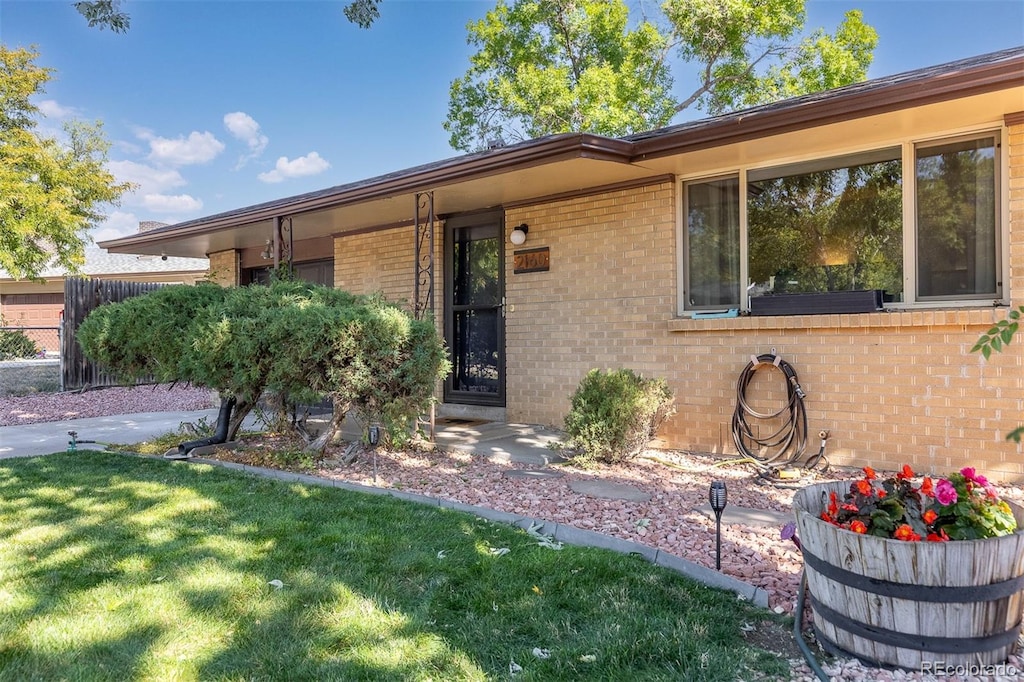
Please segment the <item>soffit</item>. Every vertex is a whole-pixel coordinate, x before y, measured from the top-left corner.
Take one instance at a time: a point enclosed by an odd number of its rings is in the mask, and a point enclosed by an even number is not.
[[[593,187],[640,179],[651,174],[643,167],[619,162],[584,158],[574,158],[488,176],[424,187],[420,191],[434,191],[435,214],[442,215],[501,206],[548,195],[586,190]],[[381,226],[406,223],[415,219],[415,192],[410,191],[312,211],[280,214],[292,219],[293,238],[297,240],[320,237]],[[109,250],[117,252],[176,256],[201,257],[220,251],[263,246],[272,233],[271,219],[243,223],[214,231],[198,230],[192,233],[166,230],[163,239],[150,232],[139,243],[111,246]]]
[[[669,173],[684,177],[705,176],[734,171],[740,167],[781,165],[787,162],[809,158],[837,155],[895,144],[905,140],[919,141],[969,130],[998,129],[1003,125],[1003,114],[1024,109],[1024,87],[990,93],[857,119],[821,125],[797,131],[656,158],[638,159],[634,162],[652,173]]]

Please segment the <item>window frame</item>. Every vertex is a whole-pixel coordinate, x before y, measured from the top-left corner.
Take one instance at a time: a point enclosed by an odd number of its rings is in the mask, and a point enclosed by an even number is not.
[[[749,230],[747,205],[748,173],[758,173],[797,164],[868,153],[887,148],[900,148],[902,169],[903,268],[904,300],[883,304],[886,309],[911,309],[977,307],[986,302],[996,305],[1008,305],[1010,295],[1008,277],[1010,264],[1008,255],[1009,223],[1007,182],[1009,162],[1005,147],[1007,132],[1004,124],[966,128],[918,138],[907,137],[877,140],[871,145],[838,148],[815,154],[805,154],[736,166],[714,169],[704,173],[677,175],[677,221],[676,231],[678,248],[677,269],[677,317],[690,317],[703,312],[711,312],[708,307],[689,307],[687,303],[688,268],[688,186],[734,177],[739,179],[740,259],[740,312],[750,311],[749,282]],[[958,297],[930,297],[918,300],[917,215],[917,184],[916,161],[918,150],[961,141],[984,139],[994,137],[996,159],[994,164],[995,216],[995,243],[996,291],[995,295],[975,294]]]

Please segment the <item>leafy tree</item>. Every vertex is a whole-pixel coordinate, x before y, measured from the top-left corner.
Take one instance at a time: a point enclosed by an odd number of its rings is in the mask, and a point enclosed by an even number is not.
[[[662,127],[691,105],[713,114],[864,80],[878,35],[863,22],[860,11],[850,11],[833,36],[820,29],[797,41],[805,23],[804,0],[664,0],[660,27],[645,18],[630,29],[628,9],[623,0],[514,0],[512,6],[501,0],[483,19],[468,26],[468,42],[478,48],[465,75],[451,84],[449,111],[445,126],[454,149],[482,148],[494,138],[519,140],[566,132],[587,132],[616,136]],[[686,96],[677,96],[671,69],[673,58],[697,68],[699,75]]]
[[[109,144],[102,135],[101,125],[73,122],[65,126],[66,142],[39,136],[35,131],[38,111],[29,98],[44,91],[43,86],[50,79],[51,70],[33,64],[39,53],[24,49],[12,50],[0,45],[0,266],[16,278],[31,278],[52,261],[73,272],[81,264],[88,230],[102,220],[101,205],[115,203],[132,185],[118,182],[104,167]]]
[[[87,20],[89,27],[109,28],[116,33],[125,33],[130,27],[130,16],[122,10],[123,0],[83,0],[74,3],[74,8]],[[343,10],[344,14],[348,20],[362,28],[369,28],[379,16],[379,7],[381,0],[353,0]]]

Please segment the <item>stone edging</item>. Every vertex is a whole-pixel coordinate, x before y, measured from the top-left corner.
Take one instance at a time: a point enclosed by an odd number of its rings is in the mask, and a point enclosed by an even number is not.
[[[763,589],[656,548],[568,525],[429,496],[280,470],[203,458],[190,458],[189,463],[212,465],[277,480],[326,487],[333,487],[355,492],[392,497],[407,501],[471,514],[489,521],[509,524],[525,530],[531,528],[560,542],[572,545],[605,549],[628,555],[638,555],[653,564],[672,570],[707,586],[732,592],[758,607],[769,608],[768,593]],[[158,456],[134,455],[147,458],[164,459]]]

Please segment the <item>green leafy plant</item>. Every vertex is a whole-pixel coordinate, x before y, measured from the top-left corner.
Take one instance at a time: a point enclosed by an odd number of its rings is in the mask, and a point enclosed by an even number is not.
[[[930,541],[969,540],[1005,536],[1015,531],[1017,524],[1011,509],[984,477],[972,467],[966,467],[943,478],[935,479],[926,475],[918,486],[914,481],[914,472],[907,464],[900,471],[885,479],[879,479],[872,467],[864,467],[864,477],[851,484],[849,491],[841,502],[836,491],[831,492],[825,509],[821,514],[822,520],[853,532],[906,541]]]
[[[36,344],[22,330],[4,329],[0,329],[0,361],[6,360],[30,358],[35,356],[37,352]]]
[[[331,423],[306,449],[321,451],[335,437],[346,414],[353,408],[370,421],[384,425],[388,434],[407,434],[411,420],[428,406],[438,380],[449,372],[444,345],[431,321],[414,319],[399,307],[374,296],[359,296],[329,287],[275,277],[269,286],[223,288],[210,284],[166,288],[97,309],[80,325],[77,337],[87,357],[103,364],[118,376],[129,380],[152,374],[159,381],[184,381],[218,390],[222,398],[233,397],[237,403],[228,428],[228,440],[233,439],[243,420],[265,394],[275,395],[280,406],[317,402],[324,396],[334,402]]]
[[[628,369],[611,370],[604,372],[594,369],[585,376],[571,398],[571,408],[564,421],[568,447],[575,451],[570,453],[570,459],[576,463],[586,465],[598,461],[613,463],[632,458],[641,452],[667,418],[674,413],[674,397],[665,380],[645,378]]]
[[[1006,319],[999,321],[979,338],[976,344],[971,348],[971,352],[981,352],[984,358],[988,361],[993,351],[1000,352],[1009,344],[1019,327],[1019,321],[1024,311],[1024,305],[1008,312]],[[1024,433],[1024,424],[1007,434],[1007,439],[1020,443]]]

